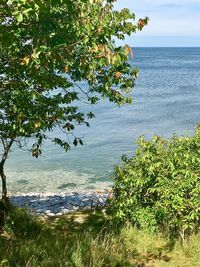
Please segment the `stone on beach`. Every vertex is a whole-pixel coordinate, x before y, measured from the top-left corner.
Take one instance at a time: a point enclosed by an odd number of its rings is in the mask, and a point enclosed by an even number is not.
[[[107,191],[103,192],[97,191],[99,192],[89,192],[85,193],[83,192],[79,193],[77,192],[65,193],[55,194],[51,193],[47,194],[37,194],[33,193],[20,195],[11,196],[10,198],[12,203],[20,207],[24,207],[29,209],[33,212],[37,214],[42,214],[48,216],[59,216],[63,214],[79,210],[84,210],[93,208],[98,207],[104,207],[106,204],[108,198],[111,198],[111,192]]]

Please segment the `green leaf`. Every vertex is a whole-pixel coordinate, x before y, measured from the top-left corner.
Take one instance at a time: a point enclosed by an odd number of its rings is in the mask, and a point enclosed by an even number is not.
[[[19,23],[23,21],[23,15],[20,13],[19,12],[16,16],[16,19]]]
[[[75,147],[76,145],[77,147],[78,142],[77,139],[74,139],[73,143]]]

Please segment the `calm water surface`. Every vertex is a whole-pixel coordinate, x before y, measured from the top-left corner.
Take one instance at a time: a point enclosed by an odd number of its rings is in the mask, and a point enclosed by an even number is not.
[[[173,133],[182,134],[189,134],[193,133],[195,126],[200,120],[200,111],[199,107],[200,99],[200,48],[134,48],[135,57],[131,64],[138,66],[140,71],[136,86],[133,91],[134,101],[133,105],[118,108],[112,104],[104,102],[92,108],[97,117],[91,122],[91,127],[86,129],[80,129],[77,133],[84,136],[84,146],[73,149],[67,153],[63,152],[60,148],[51,144],[46,144],[43,156],[38,159],[32,158],[30,154],[22,151],[14,151],[10,157],[6,167],[8,178],[8,184],[10,192],[14,194],[18,193],[39,192],[59,192],[98,189],[105,189],[112,185],[112,181],[109,177],[114,165],[120,161],[120,158],[122,154],[134,155],[136,147],[136,139],[141,135],[145,135],[148,139],[155,133],[169,138]]]

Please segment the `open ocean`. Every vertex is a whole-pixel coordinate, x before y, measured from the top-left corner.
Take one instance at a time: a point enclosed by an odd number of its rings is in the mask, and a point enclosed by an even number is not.
[[[6,169],[9,193],[13,194],[34,192],[35,193],[62,192],[103,189],[111,187],[112,183],[110,176],[113,170],[115,164],[119,163],[122,155],[134,155],[136,147],[136,140],[140,135],[144,135],[148,138],[155,134],[170,138],[175,133],[180,135],[193,134],[195,126],[200,120],[200,48],[133,48],[135,56],[131,63],[139,68],[139,77],[133,92],[134,100],[133,104],[119,108],[108,102],[103,102],[91,108],[96,114],[96,118],[91,121],[91,127],[77,130],[77,134],[84,135],[84,146],[75,148],[66,153],[57,146],[50,143],[45,144],[43,155],[37,159],[33,158],[29,153],[17,150],[12,153],[6,165]]]

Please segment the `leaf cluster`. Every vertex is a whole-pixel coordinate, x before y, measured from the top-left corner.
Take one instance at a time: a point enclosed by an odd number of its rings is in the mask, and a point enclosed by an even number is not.
[[[118,48],[113,41],[114,37],[124,39],[126,35],[130,35],[143,27],[149,21],[147,19],[134,23],[135,16],[127,8],[120,11],[114,10],[113,1],[107,0],[54,0],[50,1],[40,0],[35,1],[15,0],[2,0],[0,4],[0,126],[0,138],[6,141],[32,137],[36,140],[33,149],[33,156],[38,156],[41,152],[41,145],[48,137],[45,133],[52,132],[55,127],[59,127],[62,132],[73,138],[72,143],[77,146],[78,140],[82,144],[74,135],[73,131],[76,126],[82,124],[89,125],[87,120],[93,117],[92,113],[85,114],[78,109],[82,102],[90,104],[97,104],[101,98],[106,98],[119,105],[130,103],[131,99],[127,93],[133,88],[138,70],[131,67],[128,61],[131,50],[128,46]],[[70,148],[70,139],[61,140],[57,135],[55,138],[51,138],[53,142],[59,144],[67,150]],[[84,88],[79,84],[85,83]]]
[[[197,126],[195,134],[190,137],[178,137],[175,134],[171,140],[164,139],[158,136],[154,136],[149,142],[142,137],[138,140],[138,148],[134,158],[122,157],[123,164],[116,167],[113,177],[115,182],[114,188],[113,215],[117,221],[125,222],[130,221],[135,225],[141,228],[148,228],[154,231],[159,230],[165,231],[172,234],[179,234],[184,241],[186,236],[198,230],[200,225],[200,132],[200,126]]]

